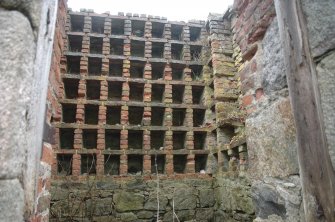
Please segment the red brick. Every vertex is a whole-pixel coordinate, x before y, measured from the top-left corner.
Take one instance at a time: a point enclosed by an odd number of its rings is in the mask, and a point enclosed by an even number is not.
[[[254,99],[254,96],[252,95],[245,95],[244,97],[243,95],[242,101],[242,105],[243,107],[247,107],[247,106],[251,105]]]

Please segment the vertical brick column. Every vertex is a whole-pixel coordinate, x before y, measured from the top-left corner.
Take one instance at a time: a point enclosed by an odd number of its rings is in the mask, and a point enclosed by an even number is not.
[[[129,100],[129,92],[130,94],[129,88],[129,84],[128,82],[124,82],[122,88],[122,101],[128,102]]]
[[[184,26],[183,29],[183,41],[189,42],[190,40],[190,31],[188,26]]]
[[[82,133],[83,133],[82,129],[75,129],[74,132],[74,149],[78,150],[81,149],[82,149],[82,142],[83,138]]]
[[[169,107],[166,107],[164,115],[165,115],[164,120],[164,126],[166,126],[170,129],[165,133],[165,142],[164,149],[166,152],[165,161],[166,159],[165,167],[165,171],[167,175],[171,175],[174,173],[173,164],[173,132],[171,131],[172,121],[172,109]],[[163,102],[168,106],[172,103],[172,85],[166,83],[165,88],[165,92]],[[168,63],[165,67],[164,72],[164,80],[168,81],[172,80],[172,69]],[[171,45],[170,43],[166,43],[164,47],[164,58],[169,59],[171,59]],[[171,32],[170,30],[171,26],[170,24],[166,24],[165,27],[165,37],[171,38]]]
[[[168,42],[164,44],[164,58],[168,60],[171,59],[171,43]]]
[[[148,21],[145,23],[145,30],[144,37],[148,38],[152,38],[152,22]]]
[[[147,58],[151,58],[152,56],[151,51],[152,53],[152,42],[151,42],[147,40],[145,43],[145,55],[143,55]]]
[[[104,34],[106,35],[110,35],[111,33],[111,18],[107,17],[105,18],[104,29]]]
[[[186,169],[186,173],[194,173],[195,160],[194,159],[195,156],[192,154],[188,154],[187,159]],[[188,131],[186,134],[186,149],[189,150],[193,150],[194,148],[194,138],[193,131]],[[192,105],[192,88],[190,85],[186,85],[185,87],[184,98],[184,103],[186,103],[188,105]],[[185,122],[185,126],[188,127],[193,127],[193,109],[191,108],[187,108],[186,111]],[[184,76],[187,77],[187,75]]]
[[[205,27],[202,27],[201,30],[200,41],[202,41],[203,43],[203,41],[207,40],[207,32]]]
[[[130,42],[131,43],[130,39],[126,39],[125,38],[123,47],[124,55],[126,56],[130,56],[131,54],[131,46]]]
[[[105,79],[104,81],[101,81],[100,97],[100,100],[103,101],[107,101],[108,97],[108,83]]]
[[[164,126],[166,126],[170,129],[165,133],[165,145],[164,149],[166,152],[166,160],[165,171],[167,175],[171,175],[174,173],[173,164],[173,131],[171,131],[172,121],[172,108],[168,107],[165,109],[165,110]],[[172,103],[172,85],[166,83],[165,88],[165,92],[164,103],[168,106]],[[165,80],[171,80],[172,78],[172,71],[170,67],[166,66],[164,71],[165,75]]]
[[[123,77],[128,78],[130,77],[130,63],[129,59],[125,59],[124,61],[123,59]],[[130,55],[130,52],[129,53]]]
[[[187,158],[186,171],[188,173],[194,173],[195,171],[195,155],[193,154],[188,154]],[[188,131],[186,134],[186,149],[189,150],[193,150],[194,148],[194,132],[192,131]],[[185,122],[187,127],[192,127],[193,125],[193,109],[191,108],[187,108],[186,111],[186,118]]]
[[[146,102],[151,102],[151,85],[150,83],[146,83],[144,86],[144,96],[143,101]]]
[[[81,156],[78,154],[74,154],[72,158],[72,175],[75,176],[79,176],[81,173]]]
[[[171,24],[167,23],[166,25],[165,23],[164,32],[163,34],[165,35],[163,37],[169,40],[171,39]]]
[[[91,17],[89,16],[85,16],[84,19],[84,26],[83,30],[86,34],[87,33],[91,32]]]
[[[170,65],[171,64],[167,64],[165,67],[164,72],[164,80],[172,80],[172,69]]]
[[[193,150],[194,148],[194,132],[192,131],[188,131],[186,134],[186,149],[189,150]]]
[[[187,160],[185,172],[188,173],[195,173],[195,155],[193,154],[188,154],[187,156]]]
[[[144,78],[150,80],[152,79],[152,65],[150,63],[146,63],[144,70]]]
[[[84,57],[81,57],[80,62],[80,75],[83,76],[87,76],[88,74],[88,58],[86,56],[82,56]]]
[[[193,127],[193,109],[191,108],[187,108],[186,111],[185,122],[185,126],[188,127]]]
[[[184,71],[184,81],[188,82],[192,81],[192,74],[191,76],[192,70],[189,68],[185,68]]]
[[[107,55],[104,55],[104,58],[102,58],[102,66],[101,73],[103,76],[107,76],[109,72],[109,58],[108,60]]]
[[[120,155],[120,175],[126,175],[128,170],[127,159],[127,154],[126,156],[125,152],[128,148],[128,130],[121,130],[120,143],[120,148],[123,153],[124,154]]]
[[[128,123],[129,115],[128,110],[128,106],[125,105],[121,107],[121,121],[120,119],[121,125],[127,125]]]
[[[106,113],[107,109],[105,105],[100,105],[99,108],[99,116],[98,114],[99,120],[99,127],[97,133],[97,150],[99,150],[99,153],[97,153],[97,166],[96,164],[97,175],[103,175],[104,173],[104,156],[101,151],[105,149],[105,131],[104,126],[106,123]]]
[[[97,157],[96,164],[96,175],[100,176],[104,175],[104,155],[100,152],[96,154],[96,159]]]
[[[71,21],[70,16],[70,14],[68,13],[66,13],[66,19],[65,28],[64,29],[66,33],[70,31],[71,29],[71,24],[70,19]]]
[[[165,85],[165,90],[164,103],[169,104],[173,103],[172,102],[172,85],[168,84]],[[172,114],[172,109],[171,112]]]
[[[97,149],[100,150],[104,150],[105,148],[105,129],[101,128],[97,130]]]
[[[171,175],[174,173],[173,162],[173,131],[169,130],[165,132],[165,144],[164,149],[166,152],[166,158],[165,171],[167,175]]]
[[[81,52],[85,54],[89,53],[89,51],[90,39],[87,35],[86,33],[83,37],[82,43],[82,47]]]
[[[77,104],[76,117],[76,123],[79,124],[83,124],[84,122],[84,112],[85,108],[83,104]]]
[[[191,61],[191,59],[190,46],[188,45],[184,45],[183,50],[182,57],[183,55],[183,60],[187,62]]]
[[[105,105],[103,104],[99,106],[98,121],[99,127],[97,131],[97,150],[99,150],[99,151],[96,155],[97,159],[96,166],[96,171],[97,175],[103,175],[104,173],[104,156],[101,151],[105,149],[105,131],[104,126],[106,123],[106,117],[107,109]],[[102,91],[101,89],[101,94],[100,99],[102,96]],[[105,82],[107,81],[103,81],[101,82]],[[106,85],[108,84],[106,83],[105,83]]]
[[[78,99],[82,99],[86,97],[86,81],[81,79],[79,82],[78,89]]]
[[[89,16],[85,16],[84,19],[84,25],[83,32],[85,33],[83,37],[82,46],[82,53],[86,54],[84,58],[83,57],[81,58],[80,67],[80,72],[84,74],[85,75],[87,75],[88,61],[87,57],[86,56],[89,52],[90,39],[88,36],[88,34],[91,30],[91,17]]]
[[[150,150],[150,131],[146,130],[144,130],[143,133],[143,149],[145,153],[148,153]],[[146,154],[143,157],[143,173],[146,174],[150,174],[151,172],[151,159],[150,155]]]
[[[131,34],[131,20],[127,19],[125,21],[124,31],[124,35],[126,35],[130,36]]]
[[[172,108],[168,107],[166,108],[165,109],[165,115],[164,122],[164,126],[166,126],[170,128],[172,125]]]
[[[150,126],[151,122],[151,108],[150,106],[146,106],[145,108],[144,106],[143,121],[143,125],[146,126]]]
[[[105,105],[100,105],[99,108],[98,121],[99,119],[99,126],[102,126],[106,124],[106,117],[107,109]]]
[[[192,89],[191,85],[185,85],[184,96],[184,103],[186,103],[188,105],[192,105]]]
[[[103,44],[102,53],[106,56],[108,56],[110,53],[110,39],[107,35],[107,37],[104,37],[103,40]]]

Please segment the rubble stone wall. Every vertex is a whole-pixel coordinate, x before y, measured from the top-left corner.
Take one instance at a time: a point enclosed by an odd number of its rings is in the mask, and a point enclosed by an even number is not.
[[[299,169],[296,151],[297,147],[295,127],[288,92],[284,62],[284,57],[280,39],[273,1],[241,1],[234,1],[232,25],[234,36],[235,61],[240,63],[238,71],[241,84],[241,108],[246,111],[245,132],[248,151],[248,177],[251,181],[251,188],[256,214],[256,221],[303,221],[301,189],[299,177]]]

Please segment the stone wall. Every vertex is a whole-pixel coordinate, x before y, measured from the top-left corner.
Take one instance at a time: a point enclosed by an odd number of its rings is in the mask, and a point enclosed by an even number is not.
[[[0,171],[0,221],[21,221],[28,220],[34,214],[38,171],[38,163],[41,155],[44,115],[46,99],[47,77],[49,72],[55,21],[56,16],[55,9],[57,5],[55,1],[21,1],[0,1],[0,45],[1,49],[0,62],[0,89],[2,93],[0,113],[0,140],[1,144]]]
[[[248,114],[246,121],[246,138],[248,150],[249,168],[247,173],[252,182],[252,192],[256,211],[257,221],[304,221],[303,215],[301,191],[301,186],[299,178],[299,169],[296,151],[297,146],[296,142],[294,121],[289,100],[285,72],[284,60],[273,1],[248,1],[243,0],[234,2],[234,10],[233,27],[236,59],[238,62],[241,54],[239,73],[241,82],[242,97],[241,104]],[[334,91],[334,68],[331,63],[334,59],[334,29],[333,24],[334,16],[331,12],[335,6],[333,1],[325,1],[316,3],[311,1],[301,1],[306,16],[310,47],[317,69],[317,76],[319,83],[325,128],[331,157],[334,165],[334,116],[332,111],[334,107],[334,100],[332,95]]]
[[[335,69],[334,65],[335,53],[335,26],[334,22],[335,16],[332,12],[335,8],[335,2],[327,0],[318,3],[308,0],[302,0],[302,6],[307,22],[308,36],[311,53],[315,63],[317,74],[317,79],[319,83],[319,87],[321,99],[321,104],[323,113],[325,130],[330,154],[333,166],[335,169],[335,115],[334,111],[335,105],[335,99],[334,95],[335,89]]]
[[[253,217],[254,211],[250,194],[248,190],[248,181],[241,179],[233,179],[221,178],[215,181],[210,178],[191,178],[185,179],[179,178],[160,178],[158,183],[154,178],[147,180],[142,177],[132,178],[106,179],[95,179],[91,178],[83,181],[54,181],[51,190],[53,199],[50,207],[51,215],[50,221],[68,220],[89,221],[151,221],[156,220],[158,206],[160,218],[164,221],[173,221],[173,212],[177,215],[174,220],[178,217],[180,221],[195,221],[199,222],[212,221],[218,222],[225,221],[250,221]]]
[[[251,181],[251,187],[256,213],[256,221],[266,220],[271,221],[303,221],[302,206],[301,187],[299,177],[299,169],[296,151],[296,136],[293,115],[292,115],[286,80],[285,69],[283,61],[284,57],[281,44],[275,12],[275,7],[273,1],[248,1],[238,0],[234,3],[233,12],[232,27],[234,35],[234,42],[235,58],[240,64],[238,71],[241,83],[241,106],[247,113],[245,125],[246,139],[248,150],[248,169],[247,174]]]
[[[68,220],[72,219],[76,220],[95,221],[151,221],[156,218],[159,201],[159,212],[160,218],[164,221],[172,221],[173,208],[175,213],[181,221],[186,221],[194,219],[198,221],[213,221],[215,199],[214,199],[212,179],[208,178],[198,179],[179,179],[181,180],[163,179],[159,180],[159,189],[157,189],[157,180],[143,180],[142,177],[116,180],[105,179],[93,180],[89,180],[82,182],[53,182],[52,187],[52,192],[53,200],[51,206],[51,221]],[[157,191],[158,193],[158,202],[157,199]]]

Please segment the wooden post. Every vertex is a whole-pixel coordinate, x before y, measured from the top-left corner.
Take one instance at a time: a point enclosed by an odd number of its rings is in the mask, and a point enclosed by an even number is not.
[[[300,0],[275,0],[276,11],[279,25],[279,30],[285,54],[286,72],[291,102],[297,131],[298,153],[299,164],[302,183],[303,196],[303,200],[306,222],[325,220],[330,222],[335,220],[335,182],[334,171],[332,167],[324,131],[322,113],[315,66],[309,50],[307,28],[305,22],[306,20],[302,11]]]

